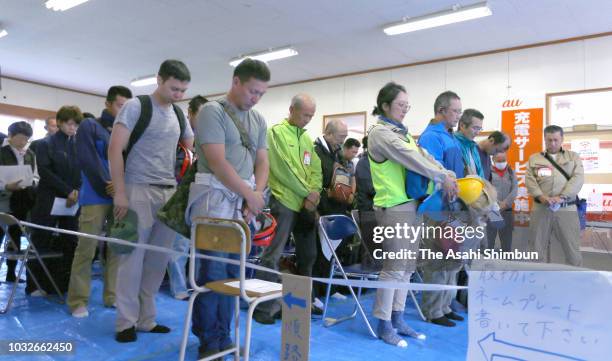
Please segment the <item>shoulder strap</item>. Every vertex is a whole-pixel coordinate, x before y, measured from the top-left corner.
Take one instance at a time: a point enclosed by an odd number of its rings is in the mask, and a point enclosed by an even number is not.
[[[0,147],[0,165],[7,165],[11,163],[12,163],[12,159],[11,155],[13,155],[12,152],[8,146],[3,146],[5,147]]]
[[[141,106],[140,116],[134,128],[131,133],[126,150],[124,154],[124,158],[127,158],[127,156],[135,144],[140,138],[143,134],[150,123],[152,115],[152,103],[150,97],[147,95],[141,95],[137,97],[140,102]]]
[[[242,145],[251,153],[254,158],[256,152],[255,148],[252,144],[249,137],[247,132],[242,123],[236,116],[232,109],[230,109],[228,104],[224,101],[217,100],[218,103],[221,104],[225,112],[229,115],[239,132]]]
[[[172,104],[175,113],[179,121],[180,131],[179,139],[179,143],[180,143],[180,139],[183,135],[186,128],[186,120],[184,114],[182,110],[178,105],[174,104]]]
[[[571,178],[564,169],[560,167],[560,165],[553,160],[547,152],[543,152],[542,154],[558,171],[569,181],[570,177]]]

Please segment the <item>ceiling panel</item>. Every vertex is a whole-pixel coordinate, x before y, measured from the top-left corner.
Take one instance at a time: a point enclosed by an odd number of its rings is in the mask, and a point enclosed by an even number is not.
[[[292,44],[300,52],[298,56],[270,63],[273,84],[284,83],[484,51],[611,31],[612,0],[537,0],[489,0],[493,16],[482,19],[391,37],[384,35],[382,28],[405,17],[414,17],[450,8],[453,4],[470,5],[478,0],[333,0],[287,1],[267,0],[93,0],[64,12],[54,12],[45,8],[42,0],[0,0],[0,23],[8,29],[10,35],[0,40],[0,64],[4,75],[102,94],[113,84],[129,84],[131,79],[156,72],[160,62],[167,58],[183,59],[193,73],[189,95],[219,93],[227,90],[233,68],[228,65],[229,60],[239,55]],[[149,92],[152,88],[138,88],[136,93]]]

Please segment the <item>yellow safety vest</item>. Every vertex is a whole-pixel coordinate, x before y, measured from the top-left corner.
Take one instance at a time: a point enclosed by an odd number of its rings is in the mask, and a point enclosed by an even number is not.
[[[382,162],[377,162],[369,156],[369,161],[373,185],[376,192],[374,199],[374,205],[378,207],[388,208],[411,201],[413,200],[406,194],[406,170],[404,166],[398,163],[388,159]],[[410,134],[406,134],[407,141],[405,144],[408,149],[419,151],[416,143]]]

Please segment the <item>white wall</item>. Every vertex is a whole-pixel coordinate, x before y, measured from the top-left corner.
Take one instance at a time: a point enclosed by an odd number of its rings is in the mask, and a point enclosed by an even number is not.
[[[448,89],[457,92],[462,99],[463,108],[477,108],[485,114],[485,130],[499,129],[501,122],[501,105],[504,99],[518,97],[529,99],[531,106],[545,107],[545,93],[607,87],[612,87],[612,36],[604,37],[480,56],[370,73],[359,75],[271,88],[257,106],[270,124],[274,124],[287,115],[291,97],[300,92],[307,92],[317,100],[317,112],[308,129],[312,137],[322,133],[322,117],[327,114],[368,111],[368,125],[376,120],[369,114],[374,106],[378,90],[387,82],[392,80],[405,86],[409,92],[412,108],[405,121],[413,133],[420,134],[433,114],[433,102],[438,94]]]
[[[57,111],[62,105],[77,105],[83,111],[91,112],[96,115],[100,114],[104,106],[105,97],[84,94],[77,92],[59,89],[53,87],[40,85],[4,78],[2,78],[2,90],[0,90],[0,103],[15,105],[46,110],[53,111]]]
[[[448,89],[456,92],[461,96],[464,109],[471,107],[481,110],[485,115],[485,130],[499,129],[501,104],[504,99],[521,97],[535,100],[535,106],[544,107],[546,93],[606,87],[612,86],[612,36],[597,38],[468,58],[331,79],[271,88],[256,107],[272,125],[287,116],[290,98],[301,91],[311,94],[317,100],[317,112],[308,129],[313,137],[322,133],[322,116],[328,114],[368,111],[368,125],[376,120],[369,114],[375,104],[377,92],[387,82],[393,80],[405,86],[409,92],[412,108],[405,121],[413,133],[420,134],[431,117],[434,99],[441,92]],[[76,104],[83,110],[97,114],[102,110],[104,98],[7,79],[2,79],[0,102],[42,109],[55,110],[66,104]],[[180,102],[181,107],[186,108],[186,102]]]

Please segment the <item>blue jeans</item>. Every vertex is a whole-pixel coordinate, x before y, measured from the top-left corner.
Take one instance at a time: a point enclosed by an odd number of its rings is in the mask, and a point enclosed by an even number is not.
[[[178,294],[187,292],[185,268],[187,260],[187,255],[181,256],[173,255],[168,265],[170,289],[172,296],[176,296]],[[176,251],[187,253],[189,249],[189,244],[190,240],[178,234],[177,234],[173,244],[172,249]]]
[[[235,301],[234,297],[221,295],[213,292],[207,292],[196,296],[192,318],[192,332],[199,338],[201,346],[206,350],[221,350],[230,346],[232,342],[230,334],[231,328],[231,323],[234,313]],[[203,285],[208,282],[231,278],[239,278],[239,266],[203,259],[199,259],[200,266],[197,278],[198,285]],[[217,257],[221,257],[239,260],[241,255],[218,252],[214,252],[206,251],[204,254]]]

